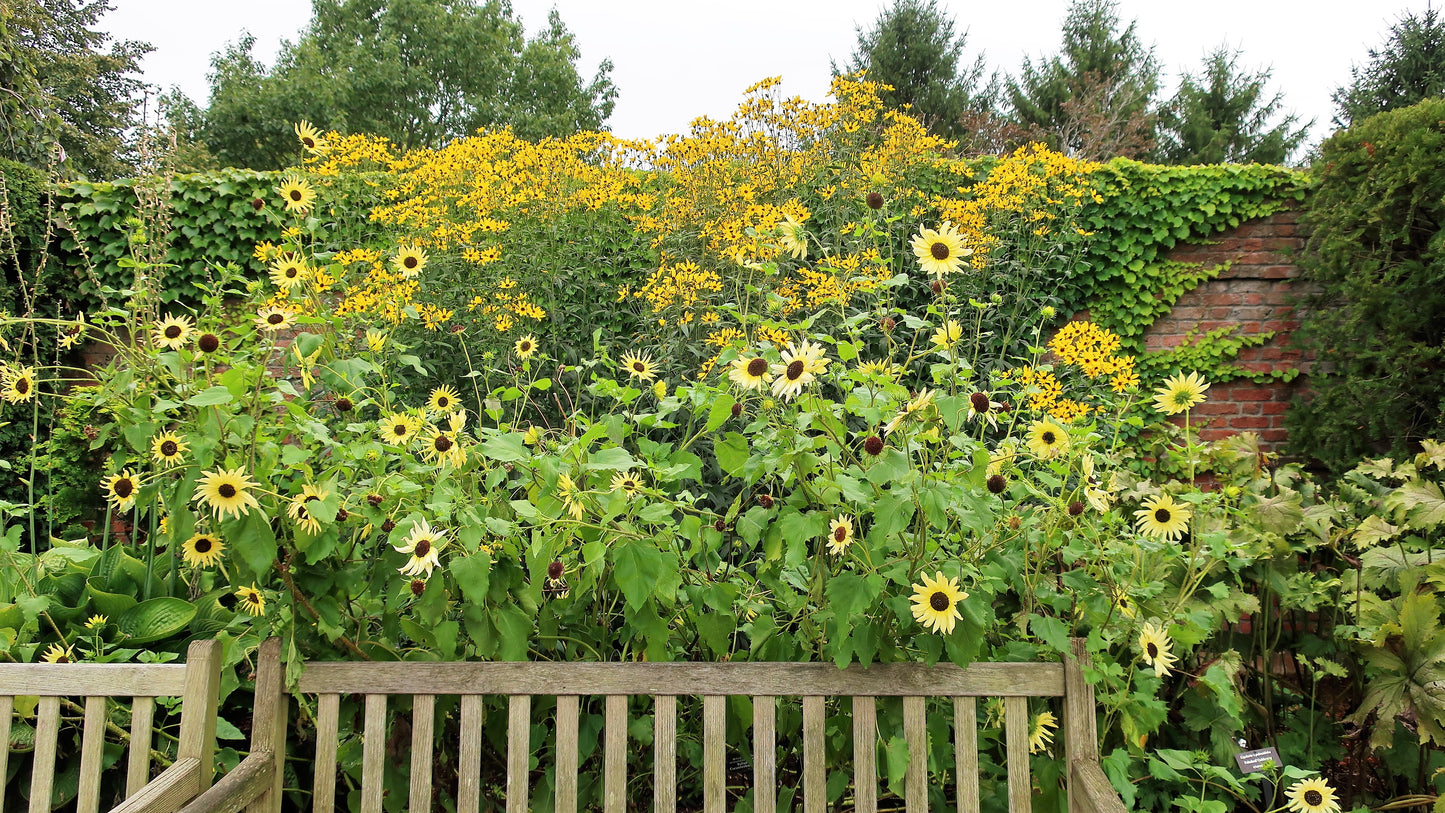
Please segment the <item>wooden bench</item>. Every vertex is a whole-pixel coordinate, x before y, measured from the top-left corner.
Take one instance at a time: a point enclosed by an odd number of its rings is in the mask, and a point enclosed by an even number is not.
[[[677,810],[678,696],[701,697],[702,735],[701,793],[704,813],[722,813],[726,807],[725,702],[730,695],[752,698],[752,781],[756,813],[775,813],[778,772],[776,732],[779,698],[801,698],[801,785],[804,813],[821,813],[826,809],[824,765],[825,698],[851,697],[854,809],[868,813],[877,810],[877,698],[901,698],[904,737],[909,755],[904,783],[907,813],[928,810],[925,698],[949,698],[954,718],[956,800],[959,813],[979,811],[978,698],[1000,697],[1004,706],[1008,805],[1014,813],[1031,809],[1028,698],[1061,696],[1068,804],[1077,813],[1119,813],[1125,807],[1098,765],[1094,696],[1081,671],[1082,644],[1075,641],[1074,656],[1061,663],[977,663],[970,666],[901,664],[839,669],[830,664],[769,663],[305,662],[296,693],[317,698],[312,811],[330,813],[336,804],[339,715],[343,696],[357,696],[364,703],[360,795],[360,813],[381,813],[388,740],[398,735],[388,720],[388,701],[395,697],[411,701],[409,811],[432,810],[435,705],[438,695],[459,696],[460,742],[445,745],[458,755],[457,812],[474,813],[481,803],[484,697],[507,697],[506,808],[509,813],[527,812],[532,758],[533,695],[557,698],[549,732],[556,746],[555,810],[576,811],[578,795],[579,704],[584,697],[605,697],[602,742],[603,811],[615,813],[642,806],[627,796],[628,700],[635,695],[653,697],[653,809],[667,813]],[[251,755],[182,813],[275,813],[281,809],[280,764],[284,761],[287,695],[282,690],[278,643],[269,640],[261,649]]]
[[[101,802],[103,757],[108,731],[129,743],[125,772],[125,800],[114,813],[171,813],[211,785],[221,662],[217,641],[192,642],[185,664],[0,664],[0,740],[8,745],[0,754],[0,782],[7,774],[16,697],[38,697],[29,789],[29,813],[49,813],[56,779],[56,761],[62,733],[62,705],[82,716],[77,813],[96,813]],[[180,732],[175,761],[156,778],[150,779],[155,709],[157,697],[181,697]],[[130,701],[128,732],[110,721],[111,707],[124,698]],[[0,813],[4,806],[4,793],[0,786]],[[83,698],[83,705],[65,698]]]

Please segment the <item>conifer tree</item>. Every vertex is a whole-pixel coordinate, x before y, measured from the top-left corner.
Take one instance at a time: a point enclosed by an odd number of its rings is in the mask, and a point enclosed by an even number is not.
[[[1176,95],[1160,111],[1158,159],[1165,163],[1184,164],[1255,163],[1281,164],[1302,144],[1307,135],[1310,123],[1300,126],[1296,115],[1291,113],[1279,119],[1284,94],[1267,95],[1266,88],[1270,73],[1267,68],[1251,74],[1238,67],[1239,53],[1222,44],[1206,56],[1201,73],[1184,75]]]
[[[1424,99],[1445,94],[1445,22],[1436,9],[1429,8],[1421,15],[1409,11],[1393,26],[1385,44],[1378,49],[1370,49],[1368,64],[1351,68],[1352,83],[1336,90],[1332,97],[1338,109],[1334,123],[1343,127],[1380,112],[1410,106]]]

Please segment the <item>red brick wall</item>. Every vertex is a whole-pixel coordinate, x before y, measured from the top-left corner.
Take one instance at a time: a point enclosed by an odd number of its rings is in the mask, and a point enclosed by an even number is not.
[[[1169,260],[1203,264],[1206,268],[1231,263],[1216,277],[1182,296],[1171,312],[1145,331],[1146,349],[1157,350],[1176,347],[1191,330],[1199,334],[1225,326],[1238,326],[1245,336],[1273,330],[1276,335],[1263,346],[1242,349],[1238,364],[1256,372],[1298,368],[1306,372],[1309,362],[1289,346],[1289,333],[1299,325],[1290,303],[1299,293],[1294,256],[1304,247],[1295,212],[1288,211],[1248,222],[1204,244],[1179,246],[1167,256]],[[1286,439],[1283,420],[1288,403],[1304,385],[1303,376],[1286,383],[1242,381],[1212,384],[1206,402],[1193,409],[1191,421],[1202,425],[1201,438],[1211,440],[1244,431],[1259,433],[1265,450],[1278,450]]]

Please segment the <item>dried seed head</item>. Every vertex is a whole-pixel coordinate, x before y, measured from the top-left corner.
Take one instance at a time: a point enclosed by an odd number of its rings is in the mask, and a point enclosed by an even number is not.
[[[882,453],[885,447],[884,441],[876,435],[867,438],[864,442],[864,449],[869,455],[876,456]]]
[[[876,210],[881,208],[884,203],[883,195],[875,191],[867,193],[865,200],[869,208]]]
[[[386,519],[380,527],[383,533],[390,533],[395,527],[395,523],[390,519]]]
[[[1068,512],[1071,517],[1076,517],[1082,514],[1085,507],[1083,502],[1079,501],[1073,501],[1068,507]]]
[[[559,561],[553,561],[548,565],[547,572],[548,578],[555,580],[562,578],[565,570],[564,564]]]
[[[1004,492],[1007,488],[1007,478],[1001,474],[995,474],[988,477],[986,485],[989,492],[996,495]]]
[[[774,500],[769,494],[760,494],[758,497],[758,504],[766,509],[772,508],[774,504]]]

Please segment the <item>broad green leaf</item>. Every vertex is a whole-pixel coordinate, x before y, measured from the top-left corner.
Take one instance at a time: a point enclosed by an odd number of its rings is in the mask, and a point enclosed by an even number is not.
[[[728,432],[722,442],[714,444],[714,451],[720,467],[728,474],[735,477],[740,476],[744,465],[747,461],[749,454],[749,447],[746,438],[735,432]]]
[[[229,389],[224,386],[213,386],[187,399],[186,404],[199,407],[214,406],[228,403],[232,401],[233,397]]]
[[[185,628],[196,614],[198,607],[185,600],[172,597],[159,597],[142,602],[119,614],[113,620],[119,632],[126,637],[127,643],[146,643],[170,636]]]
[[[1404,511],[1412,526],[1422,528],[1433,528],[1445,520],[1445,496],[1438,485],[1432,482],[1423,480],[1413,480],[1406,483],[1387,496],[1385,502],[1387,507],[1395,511]]]
[[[723,425],[731,416],[732,407],[736,402],[731,393],[725,391],[714,400],[709,411],[709,415],[705,429],[706,433],[714,431]]]
[[[611,552],[615,580],[626,598],[628,605],[636,611],[651,596],[664,571],[665,565],[660,551],[648,544],[628,541],[617,545]]]

